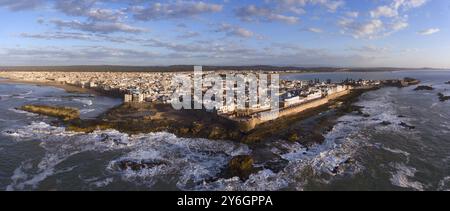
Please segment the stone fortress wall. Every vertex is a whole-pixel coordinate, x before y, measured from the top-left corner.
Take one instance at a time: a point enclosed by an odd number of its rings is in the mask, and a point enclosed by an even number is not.
[[[320,99],[314,100],[313,101],[301,104],[286,108],[280,109],[277,116],[273,115],[264,115],[264,117],[256,117],[238,121],[239,127],[242,131],[246,132],[255,129],[258,125],[274,120],[278,118],[284,117],[297,114],[307,110],[315,108],[326,104],[333,100],[349,94],[352,90],[343,90],[345,91],[338,92]]]

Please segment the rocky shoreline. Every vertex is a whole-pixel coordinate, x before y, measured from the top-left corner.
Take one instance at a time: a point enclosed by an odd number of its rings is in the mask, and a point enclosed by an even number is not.
[[[52,124],[65,127],[70,131],[88,133],[98,130],[114,129],[124,133],[135,134],[158,132],[168,132],[184,138],[204,138],[214,140],[229,140],[248,144],[252,148],[256,149],[259,144],[269,141],[285,140],[299,143],[308,148],[323,143],[325,139],[324,134],[332,130],[339,117],[349,113],[366,116],[362,111],[362,107],[353,105],[363,93],[381,88],[382,86],[369,89],[355,89],[349,94],[331,101],[325,105],[310,109],[296,115],[289,116],[265,123],[248,132],[242,132],[236,123],[212,113],[200,110],[189,110],[175,111],[170,105],[149,103],[135,104],[123,104],[108,111],[94,119],[80,119],[78,110],[72,113],[76,115],[77,111],[79,116],[65,115],[68,108],[49,107],[45,112],[29,109],[27,111],[60,118]],[[267,157],[239,156],[231,159],[228,167],[221,172],[225,178],[237,176],[244,180],[256,170],[254,164],[264,162],[264,168],[270,169],[276,172],[288,163],[267,151],[266,155],[280,161],[273,163],[266,163]],[[161,164],[154,161],[132,161],[128,160],[120,164],[118,168],[125,169],[138,170]],[[400,126],[414,130],[414,126],[404,124]],[[42,107],[33,105],[38,109]]]
[[[53,87],[57,88],[62,89],[68,93],[90,94],[93,95],[104,96],[114,98],[120,98],[122,97],[116,94],[117,93],[110,92],[91,89],[81,87],[73,85],[65,84],[57,82],[43,81],[35,81],[17,80],[5,78],[1,78],[1,83],[18,84],[26,84],[38,86],[42,86]]]
[[[203,138],[217,140],[228,140],[251,144],[267,140],[287,140],[293,142],[298,142],[306,146],[312,146],[316,144],[321,144],[324,140],[323,135],[332,129],[337,119],[345,114],[353,112],[360,115],[367,115],[361,112],[361,108],[353,105],[362,94],[366,92],[378,89],[383,86],[366,89],[358,89],[352,90],[350,94],[341,97],[331,101],[327,104],[310,109],[295,115],[284,117],[262,124],[250,131],[241,131],[237,123],[210,112],[199,110],[186,110],[176,111],[166,104],[145,103],[139,104],[130,104],[126,103],[111,109],[95,119],[83,120],[79,118],[62,118],[61,121],[54,123],[59,125],[64,126],[71,131],[88,133],[97,130],[114,129],[124,133],[133,134],[159,132],[163,131],[172,133],[180,137],[187,138]],[[408,78],[404,80],[393,80],[385,81],[384,86],[398,86],[402,87],[421,83],[417,80]],[[76,90],[86,94],[86,89]],[[441,96],[442,101],[446,99],[446,96]],[[308,122],[306,125],[304,121]]]
[[[180,137],[189,138],[203,138],[217,140],[231,140],[251,144],[266,140],[284,139],[293,142],[298,142],[309,146],[322,143],[324,139],[322,135],[332,128],[337,118],[350,112],[355,112],[362,114],[358,107],[351,105],[357,100],[360,95],[369,90],[354,90],[351,94],[342,97],[322,106],[308,110],[297,115],[281,118],[261,125],[252,131],[246,132],[241,131],[236,123],[213,113],[199,110],[187,110],[177,111],[172,109],[170,105],[149,103],[137,104],[123,104],[109,110],[95,119],[80,119],[78,110],[71,108],[45,106],[33,105],[26,105],[19,109],[35,113],[60,118],[53,123],[66,127],[69,131],[89,133],[97,130],[114,129],[124,133],[133,134],[147,133],[164,131],[172,133]],[[307,127],[300,122],[311,118],[315,118],[309,122]],[[319,113],[328,113],[327,115],[318,115],[321,117],[316,118]]]
[[[21,107],[18,109],[29,112],[34,113],[41,115],[44,115],[58,118],[64,121],[69,121],[73,120],[78,119],[80,118],[80,114],[79,110],[75,108],[64,107],[60,107],[41,105],[26,105]]]

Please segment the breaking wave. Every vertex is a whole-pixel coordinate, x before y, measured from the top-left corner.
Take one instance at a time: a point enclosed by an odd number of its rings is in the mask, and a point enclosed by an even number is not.
[[[209,183],[203,183],[193,189],[198,190],[204,190],[263,191],[286,190],[304,190],[310,179],[317,180],[323,183],[327,183],[330,181],[322,179],[328,177],[331,179],[336,176],[351,174],[355,174],[361,171],[363,168],[355,158],[359,148],[363,146],[366,138],[358,133],[359,129],[359,124],[355,116],[349,115],[339,119],[339,123],[334,127],[332,131],[325,135],[325,143],[308,148],[298,143],[292,143],[285,141],[280,141],[268,144],[268,147],[271,147],[270,151],[289,163],[281,171],[277,172],[267,169],[262,170],[250,176],[248,180],[243,181],[236,177],[229,179],[222,179]]]
[[[202,139],[191,139],[179,138],[172,134],[162,132],[130,136],[114,130],[98,131],[89,134],[69,132],[63,128],[51,126],[43,122],[35,122],[30,125],[4,134],[14,138],[18,141],[29,141],[40,140],[40,146],[45,149],[45,156],[36,164],[26,162],[16,169],[11,179],[12,183],[8,186],[7,190],[24,190],[37,188],[40,182],[51,176],[62,172],[56,167],[72,156],[89,151],[101,152],[125,150],[129,153],[116,160],[111,161],[107,168],[112,174],[120,175],[122,179],[144,184],[150,187],[160,178],[172,178],[180,189],[186,189],[203,181],[215,177],[233,156],[251,153],[247,146],[226,141],[217,141]],[[118,163],[124,160],[129,160],[141,162],[150,160],[164,162],[164,165],[151,166],[140,171],[134,171],[118,168]],[[111,182],[101,182],[101,184],[107,185]]]
[[[441,191],[450,191],[450,176],[448,176],[444,178],[439,182],[438,187],[438,189],[436,190]]]
[[[96,109],[81,109],[80,112],[80,114],[85,114],[90,113],[96,111]]]
[[[83,104],[85,106],[91,106],[93,105],[93,101],[88,99],[84,99],[77,98],[73,99],[73,101]]]
[[[417,181],[412,180],[417,172],[416,168],[406,166],[406,165],[399,163],[395,163],[391,165],[396,169],[396,171],[392,176],[390,180],[393,185],[404,188],[408,188],[419,191],[423,191],[425,186],[421,183]]]
[[[9,111],[20,114],[26,114],[28,116],[38,116],[38,115],[33,113],[17,109],[13,108],[11,108],[7,110],[9,110]]]

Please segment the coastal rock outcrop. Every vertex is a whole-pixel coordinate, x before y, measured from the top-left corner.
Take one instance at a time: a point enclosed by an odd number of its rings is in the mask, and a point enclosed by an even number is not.
[[[450,96],[446,96],[442,93],[439,93],[438,96],[439,96],[439,100],[442,102],[449,100],[450,100]]]
[[[380,125],[387,126],[392,125],[392,123],[388,121],[384,121],[380,123],[382,124]]]
[[[227,131],[224,129],[220,127],[213,127],[211,130],[210,134],[209,135],[209,139],[226,139],[227,135]]]
[[[254,171],[254,160],[251,156],[247,155],[238,155],[240,156],[233,157],[230,161],[228,165],[229,170],[232,176],[237,176],[243,180],[248,179],[248,178]]]
[[[124,170],[141,171],[141,170],[153,168],[158,166],[167,165],[167,162],[158,160],[123,160],[116,163],[116,165],[120,170]]]
[[[25,105],[20,108],[20,110],[38,114],[43,115],[54,117],[68,121],[72,120],[79,119],[80,115],[79,109],[66,107],[61,107],[42,105]]]
[[[401,88],[403,87],[407,87],[412,85],[416,85],[420,84],[420,81],[416,79],[410,78],[405,78],[401,80],[388,80],[384,81],[384,85],[397,87]]]
[[[412,130],[416,128],[415,126],[408,125],[407,123],[401,122],[399,125],[405,128]]]
[[[422,90],[426,91],[430,91],[434,90],[434,88],[430,86],[424,85],[420,86],[419,86],[413,90],[416,91],[422,91]]]
[[[304,136],[302,136],[301,141],[300,139],[299,143],[307,147],[311,147],[318,144],[323,144],[325,140],[325,138],[323,134],[318,131],[314,131],[309,133]]]
[[[295,132],[294,132],[290,134],[288,138],[288,141],[292,142],[296,142],[300,139],[298,134]]]

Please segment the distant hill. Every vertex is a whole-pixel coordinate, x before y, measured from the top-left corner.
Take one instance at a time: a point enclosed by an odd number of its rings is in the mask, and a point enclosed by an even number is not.
[[[0,71],[48,71],[71,72],[170,72],[193,71],[193,65],[156,66],[123,66],[101,65],[96,66],[84,65],[77,66],[24,66],[4,67],[0,67]],[[245,70],[264,71],[277,71],[284,72],[288,71],[299,72],[370,72],[388,71],[407,70],[404,68],[349,68],[325,67],[305,67],[283,66],[273,66],[259,65],[257,66],[203,66],[203,71],[241,71]]]

